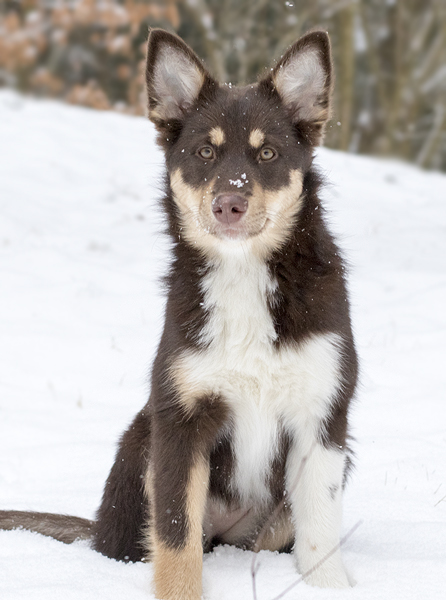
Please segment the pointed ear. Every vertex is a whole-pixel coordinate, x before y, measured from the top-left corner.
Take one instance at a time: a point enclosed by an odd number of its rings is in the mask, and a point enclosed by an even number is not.
[[[268,78],[281,98],[294,123],[299,126],[306,139],[314,146],[321,142],[327,120],[331,117],[332,69],[332,63],[329,36],[326,32],[317,30],[309,33],[298,40],[285,54]]]
[[[166,121],[181,120],[186,112],[190,109],[197,99],[206,80],[211,78],[194,52],[177,36],[160,29],[153,29],[149,34],[146,73],[149,117],[160,129]]]

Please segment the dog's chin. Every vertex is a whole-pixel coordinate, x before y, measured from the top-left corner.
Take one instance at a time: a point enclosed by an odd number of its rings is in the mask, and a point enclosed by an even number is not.
[[[255,237],[262,232],[266,224],[266,219],[264,223],[258,225],[251,223],[249,227],[246,223],[238,223],[230,225],[228,224],[218,224],[218,226],[214,228],[213,234],[219,239],[227,241],[242,242],[250,238]]]

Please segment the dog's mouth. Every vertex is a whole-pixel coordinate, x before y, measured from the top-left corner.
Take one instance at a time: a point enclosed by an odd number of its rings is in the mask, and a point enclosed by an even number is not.
[[[269,220],[265,217],[260,221],[260,224],[256,218],[257,223],[242,223],[235,225],[215,225],[212,232],[217,238],[226,240],[243,241],[260,235],[268,225]]]
[[[241,240],[245,239],[250,236],[247,232],[245,227],[237,226],[238,227],[226,226],[218,226],[215,231],[216,235],[221,238],[232,240]]]

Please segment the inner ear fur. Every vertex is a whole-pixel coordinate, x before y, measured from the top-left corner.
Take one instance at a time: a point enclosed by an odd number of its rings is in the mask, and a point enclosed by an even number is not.
[[[148,98],[148,116],[161,130],[170,121],[181,121],[197,100],[205,84],[214,83],[212,79],[193,50],[177,36],[161,29],[152,29],[149,36],[146,69],[146,78]]]
[[[305,35],[292,45],[273,69],[270,75],[259,84],[274,90],[278,93],[292,120],[304,138],[312,145],[316,145],[320,143],[324,134],[325,126],[331,115],[331,99],[333,83],[333,72],[330,42],[328,34],[321,30],[316,30]]]

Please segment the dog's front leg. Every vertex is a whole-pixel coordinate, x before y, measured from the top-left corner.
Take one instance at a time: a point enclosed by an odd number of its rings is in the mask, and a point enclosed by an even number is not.
[[[295,553],[299,570],[308,584],[320,587],[345,588],[349,584],[342,560],[339,546],[342,512],[342,487],[345,464],[345,455],[342,450],[334,447],[325,447],[316,440],[308,440],[308,444],[294,444],[287,463],[287,486],[292,506],[292,513],[296,528]]]
[[[212,401],[204,399],[197,403],[194,410],[186,415],[180,408],[172,408],[155,413],[153,420],[153,437],[151,463],[149,470],[149,492],[151,509],[150,552],[153,563],[155,595],[158,600],[200,600],[202,592],[203,521],[209,482],[209,461],[210,451],[221,425],[220,415]]]

